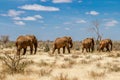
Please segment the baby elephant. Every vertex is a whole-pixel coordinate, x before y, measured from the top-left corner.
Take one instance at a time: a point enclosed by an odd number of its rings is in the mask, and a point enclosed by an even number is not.
[[[66,46],[69,54],[70,52],[70,47],[71,49],[73,45],[72,40],[72,38],[70,37],[64,36],[66,37],[56,38],[56,41],[55,39],[53,46],[54,44],[52,55],[54,53],[57,48],[58,50],[59,55],[60,53],[60,48],[63,48],[63,53],[65,53],[65,48]]]
[[[17,38],[15,43],[17,48],[17,55],[21,55],[20,54],[21,49],[24,49],[23,55],[25,55],[27,47],[28,46],[30,46],[30,51],[32,55],[33,51],[33,46],[35,49],[34,55],[35,54],[36,54],[38,42],[37,44],[37,38],[33,35],[28,35],[24,36],[22,35]]]
[[[89,51],[93,52],[94,50],[94,39],[92,38],[87,38],[83,40],[82,43],[82,52],[83,52],[85,48],[86,50],[86,52],[91,52]]]
[[[102,50],[103,52],[106,47],[106,51],[110,51],[108,52],[112,51],[112,44],[113,46],[112,41],[111,39],[105,39],[100,41],[98,50],[101,51]]]

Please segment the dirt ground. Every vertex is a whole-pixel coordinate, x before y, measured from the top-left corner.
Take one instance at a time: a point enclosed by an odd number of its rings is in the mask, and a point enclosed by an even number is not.
[[[44,52],[38,49],[37,54],[33,55],[30,55],[28,50],[27,53],[27,54],[21,57],[24,57],[26,61],[32,61],[28,64],[30,65],[25,66],[23,71],[20,73],[15,73],[13,74],[9,73],[9,72],[5,66],[5,65],[4,61],[0,60],[0,80],[120,80],[120,51],[104,52],[83,53],[80,52],[82,51],[78,51],[72,50],[71,54],[68,54],[67,52],[64,54],[57,54],[57,50],[54,55],[51,55],[51,51],[49,52]],[[1,57],[3,57],[5,52],[6,53],[10,55],[10,56],[14,56],[15,52],[15,48],[11,49],[6,49],[8,48],[0,50],[1,55],[0,56]]]

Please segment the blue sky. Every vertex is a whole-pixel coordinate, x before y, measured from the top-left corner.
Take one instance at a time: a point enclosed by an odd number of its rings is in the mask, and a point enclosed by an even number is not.
[[[99,24],[100,33],[103,35],[103,38],[110,38],[113,40],[120,40],[120,36],[119,38],[120,32],[120,7],[120,0],[0,0],[0,35],[8,35],[10,36],[10,40],[16,40],[16,39],[19,35],[34,34],[38,39],[39,40],[53,40],[58,37],[65,36],[70,36],[74,39],[72,40],[82,40],[87,37],[94,37],[96,36],[94,32],[89,30],[90,28],[94,27],[93,22],[93,21],[98,20]]]

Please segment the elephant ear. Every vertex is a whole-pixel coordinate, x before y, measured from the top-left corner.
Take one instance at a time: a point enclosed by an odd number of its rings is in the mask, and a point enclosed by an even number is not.
[[[72,38],[70,37],[67,38],[70,40],[72,40]]]

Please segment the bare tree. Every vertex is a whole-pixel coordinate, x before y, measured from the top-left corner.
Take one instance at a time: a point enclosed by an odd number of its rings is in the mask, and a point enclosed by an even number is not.
[[[3,47],[6,47],[6,45],[9,40],[9,36],[7,35],[2,35],[0,39],[2,42],[3,43]]]
[[[99,29],[100,25],[100,22],[97,20],[96,20],[92,22],[93,26],[94,27],[90,28],[90,31],[94,32],[97,36],[96,40],[96,44],[99,44],[99,40],[100,42],[102,38],[102,34]]]
[[[5,45],[9,40],[9,36],[7,35],[3,35],[1,36],[1,40]]]

